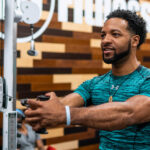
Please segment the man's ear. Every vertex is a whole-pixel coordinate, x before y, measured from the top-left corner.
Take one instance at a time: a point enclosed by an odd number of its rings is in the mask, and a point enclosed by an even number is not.
[[[131,43],[132,47],[137,47],[139,43],[140,39],[140,36],[138,35],[133,35],[131,39]]]

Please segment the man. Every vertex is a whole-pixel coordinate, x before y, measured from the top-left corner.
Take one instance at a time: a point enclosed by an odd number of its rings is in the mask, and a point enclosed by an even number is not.
[[[123,150],[121,149],[129,150],[133,149],[144,150],[150,149],[150,83],[150,70],[140,65],[136,57],[136,51],[145,40],[146,36],[146,26],[145,21],[134,13],[127,10],[117,10],[109,14],[101,32],[101,46],[103,54],[103,61],[112,65],[112,70],[104,75],[96,77],[90,80],[86,81],[77,88],[74,93],[68,95],[62,98],[59,98],[52,92],[45,95],[50,96],[50,101],[43,102],[30,100],[28,102],[31,108],[26,111],[27,120],[33,127],[36,130],[42,127],[50,126],[54,126],[62,124],[73,125],[81,125],[98,129],[100,134],[100,144],[99,148],[102,150]],[[83,105],[87,106],[92,103],[92,107],[82,107]]]

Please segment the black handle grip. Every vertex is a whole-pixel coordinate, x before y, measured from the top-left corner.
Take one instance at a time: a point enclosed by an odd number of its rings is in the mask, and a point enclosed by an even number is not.
[[[37,131],[36,132],[36,133],[41,134],[48,134],[48,131],[46,131],[46,128],[42,128]]]
[[[22,105],[28,107],[29,107],[28,102],[27,104],[28,99],[26,98],[27,99],[22,99],[20,100]]]
[[[37,100],[44,101],[46,101],[50,99],[50,96],[40,95],[38,97],[37,95]]]

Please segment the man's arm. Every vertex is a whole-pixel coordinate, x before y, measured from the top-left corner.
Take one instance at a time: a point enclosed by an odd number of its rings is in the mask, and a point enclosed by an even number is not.
[[[150,121],[150,97],[140,95],[129,98],[127,101],[123,102],[117,102],[107,103],[100,105],[92,107],[86,108],[71,108],[71,124],[76,124],[83,125],[94,128],[111,131],[113,130],[117,130],[126,128],[128,126],[135,124],[139,124]]]
[[[74,107],[70,107],[71,113],[71,124],[75,125],[82,125],[103,130],[107,130],[109,131],[122,129],[134,124],[138,124],[150,121],[150,98],[146,96],[139,95],[129,98],[127,101],[123,102],[118,102],[106,103],[101,105],[90,107],[85,108],[81,107],[77,108]],[[33,110],[30,109],[25,112],[26,116],[27,116],[26,121],[31,124],[32,124],[34,130],[37,130],[42,127],[50,126],[54,126],[64,124],[66,124],[66,113],[64,104],[60,103],[59,99],[55,94],[51,94],[51,99],[52,100],[43,102],[33,101],[29,101],[29,104]],[[83,103],[83,99],[79,96],[79,98],[76,94],[72,96],[77,98],[78,97]],[[69,99],[67,99],[65,104],[69,104]],[[78,103],[76,106],[80,106]],[[73,105],[71,104],[69,105],[71,106]]]
[[[65,105],[67,105],[73,107],[80,107],[84,105],[84,100],[83,99],[79,94],[75,93],[70,93],[72,94],[69,94],[64,97],[58,97],[60,102]],[[47,93],[46,95],[51,97],[51,94],[53,94],[53,92],[49,92],[51,93]]]
[[[46,96],[50,96],[50,100],[46,101],[38,101],[31,99],[28,100],[28,103],[30,106],[26,112],[25,110],[26,120],[31,126],[32,126],[34,130],[38,130],[40,128],[48,126],[54,126],[64,124],[66,124],[66,118],[65,105],[67,105],[71,107],[80,107],[84,105],[84,101],[82,97],[79,94],[75,93],[70,94],[64,97],[57,97],[54,92],[49,92],[51,93],[47,93]]]

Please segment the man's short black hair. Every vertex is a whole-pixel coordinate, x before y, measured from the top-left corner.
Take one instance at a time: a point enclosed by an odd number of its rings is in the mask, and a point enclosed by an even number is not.
[[[144,42],[146,38],[146,34],[147,32],[146,27],[146,23],[144,19],[136,14],[136,12],[134,12],[127,10],[119,9],[117,10],[116,10],[112,12],[107,16],[107,20],[113,18],[120,18],[126,20],[128,23],[128,29],[130,32],[140,36],[140,40],[138,46],[136,47],[140,47],[141,44],[144,43]]]

